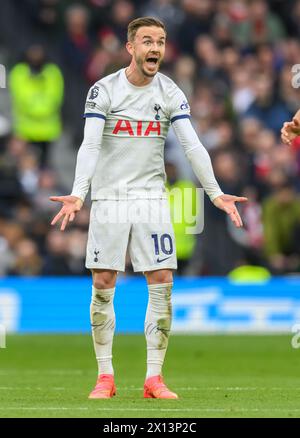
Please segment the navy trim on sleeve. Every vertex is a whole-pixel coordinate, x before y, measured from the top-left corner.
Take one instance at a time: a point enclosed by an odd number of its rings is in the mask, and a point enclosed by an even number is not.
[[[171,119],[171,123],[175,122],[176,120],[183,119],[187,118],[190,119],[190,115],[186,114],[182,115],[179,115],[175,116]]]
[[[100,118],[106,120],[106,117],[104,115],[97,113],[86,113],[82,116],[85,118],[95,117]]]

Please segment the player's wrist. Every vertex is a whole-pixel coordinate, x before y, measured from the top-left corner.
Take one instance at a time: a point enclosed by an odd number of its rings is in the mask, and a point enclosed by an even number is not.
[[[83,196],[76,193],[77,192],[72,192],[70,195],[70,196],[75,199],[74,200],[76,203],[81,204],[80,207],[82,206],[84,202],[84,198]]]

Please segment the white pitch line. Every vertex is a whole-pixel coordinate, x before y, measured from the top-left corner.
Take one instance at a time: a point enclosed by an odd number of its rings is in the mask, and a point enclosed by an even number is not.
[[[48,370],[44,369],[42,370],[22,370],[22,375],[81,375],[85,374],[85,375],[93,373],[91,372],[93,371],[87,372],[82,371],[84,370],[66,370],[52,369]],[[14,369],[8,371],[4,370],[0,370],[0,376],[8,376],[12,374],[20,374],[20,370]]]
[[[300,387],[267,387],[174,387],[175,390],[180,391],[230,391],[235,392],[246,391],[265,391],[269,390],[274,391],[288,391],[286,390],[300,391]],[[4,391],[21,390],[30,391],[34,390],[39,391],[47,391],[51,390],[56,391],[68,391],[71,389],[68,387],[24,387],[4,386],[0,386],[0,391]],[[144,389],[141,387],[118,387],[117,389],[121,391],[141,391]]]
[[[14,390],[18,391],[19,390],[24,391],[22,390],[29,391],[33,391],[31,390],[38,391],[47,391],[51,390],[56,391],[65,391],[69,390],[69,388],[59,387],[43,387],[45,388],[39,387],[5,387],[0,386],[0,391],[9,391]]]
[[[126,412],[124,411],[133,412],[158,412],[202,412],[225,412],[234,414],[240,412],[254,412],[252,413],[261,412],[282,412],[295,413],[300,412],[300,408],[298,409],[266,408],[258,409],[260,408],[231,408],[233,409],[225,408],[159,408],[118,408],[119,407],[111,408],[97,408],[99,409],[84,407],[65,407],[59,406],[61,407],[9,407],[1,408],[0,406],[0,411],[9,411],[13,410],[26,411],[89,411],[117,411]]]

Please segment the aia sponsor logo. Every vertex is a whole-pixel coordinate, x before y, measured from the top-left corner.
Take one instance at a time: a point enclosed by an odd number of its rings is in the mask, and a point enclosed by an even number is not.
[[[131,122],[127,120],[118,120],[112,132],[113,134],[117,135],[120,133],[126,133],[130,136],[148,136],[151,134],[157,135],[157,136],[161,135],[161,125],[159,121],[152,121],[148,122],[138,121]]]

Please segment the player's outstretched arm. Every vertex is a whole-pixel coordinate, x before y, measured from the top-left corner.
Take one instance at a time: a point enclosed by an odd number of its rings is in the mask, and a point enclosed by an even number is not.
[[[220,188],[215,178],[211,160],[207,151],[200,141],[189,119],[185,118],[177,120],[172,124],[176,135],[179,141],[183,147],[186,155],[189,160],[196,175],[209,197],[216,207],[226,212],[236,227],[242,227],[243,225],[241,218],[235,205],[236,202],[246,202],[247,198],[243,197],[239,197],[232,195],[224,194]]]
[[[290,122],[285,122],[281,130],[281,136],[282,142],[288,145],[291,145],[293,140],[298,136],[300,135],[300,111],[299,109]]]
[[[51,225],[55,225],[61,218],[63,218],[60,229],[62,231],[64,231],[68,223],[73,221],[77,212],[82,208],[83,202],[80,198],[70,195],[65,196],[51,196],[49,200],[56,202],[61,202],[63,205],[59,212],[52,220]]]
[[[55,225],[61,218],[63,218],[60,230],[64,231],[68,223],[73,221],[77,212],[81,209],[85,198],[90,186],[91,180],[95,171],[96,166],[99,154],[101,141],[104,127],[104,120],[97,118],[88,118],[85,123],[84,138],[77,155],[77,159],[74,183],[71,195],[63,196],[54,196],[50,197],[51,201],[63,203],[62,207],[56,216],[52,220],[51,225]]]
[[[229,216],[232,221],[235,225],[235,226],[239,228],[243,226],[243,223],[235,204],[237,202],[246,202],[248,198],[244,197],[240,197],[232,195],[224,194],[220,196],[219,196],[213,200],[214,205],[218,208],[226,212]]]

